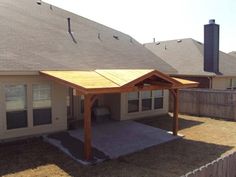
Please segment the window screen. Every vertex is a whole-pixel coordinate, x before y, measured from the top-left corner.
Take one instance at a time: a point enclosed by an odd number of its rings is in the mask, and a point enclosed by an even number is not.
[[[33,87],[33,108],[46,108],[51,107],[51,86],[48,84],[41,84],[43,85],[38,84],[34,84]]]
[[[163,90],[156,90],[152,91],[152,92],[154,99],[154,109],[162,109],[163,107]]]
[[[52,119],[51,110],[51,86],[48,84],[34,84],[33,87],[33,122],[34,126],[39,125],[50,124]]]
[[[11,129],[27,127],[27,113],[26,94],[27,92],[26,85],[6,85],[5,87],[5,91],[6,111],[6,115],[7,129]]]
[[[137,92],[132,92],[128,93],[128,113],[134,112],[138,112],[139,110],[139,93]]]
[[[152,98],[151,91],[143,91],[141,92],[142,104],[142,111],[144,111],[151,110],[152,106]]]

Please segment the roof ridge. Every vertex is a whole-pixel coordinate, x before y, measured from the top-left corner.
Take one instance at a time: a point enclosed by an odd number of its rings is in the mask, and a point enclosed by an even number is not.
[[[169,42],[181,40],[191,40],[189,39],[195,40],[192,38],[175,38],[177,39],[163,40],[162,40],[154,42],[142,43],[145,44],[153,44],[161,42],[159,43],[168,42]]]
[[[96,70],[94,70],[94,72],[108,80],[115,84],[115,85],[120,86],[119,84],[114,81],[110,79],[104,75],[100,73]]]
[[[200,44],[199,41],[198,41],[194,39],[192,39],[192,42],[197,49],[199,53],[202,57],[202,61],[204,56],[204,55],[201,51],[199,47],[196,43]],[[202,45],[203,45],[203,44],[202,43]]]

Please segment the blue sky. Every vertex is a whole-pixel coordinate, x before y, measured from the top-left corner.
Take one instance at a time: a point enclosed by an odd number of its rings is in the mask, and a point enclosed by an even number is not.
[[[158,41],[185,38],[192,38],[197,40],[203,42],[203,25],[208,23],[209,19],[215,19],[217,24],[220,24],[220,49],[225,52],[236,50],[236,0],[118,0],[60,0],[44,0],[47,2],[85,17],[130,35],[140,42],[142,43],[151,42],[155,36],[157,42]]]

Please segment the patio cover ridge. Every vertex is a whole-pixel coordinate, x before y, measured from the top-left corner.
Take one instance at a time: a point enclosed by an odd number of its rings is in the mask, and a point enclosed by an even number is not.
[[[126,85],[128,86],[134,81],[151,73],[156,70],[146,69],[131,69],[133,70],[127,69],[119,69],[113,70],[115,69],[111,69],[107,70],[95,70],[95,72],[99,73],[101,75],[106,78],[110,80],[121,87]]]

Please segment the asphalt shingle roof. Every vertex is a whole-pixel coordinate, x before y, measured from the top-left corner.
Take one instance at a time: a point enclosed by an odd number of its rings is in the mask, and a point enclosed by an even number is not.
[[[236,51],[231,51],[233,52],[227,53],[230,55],[236,57]]]
[[[208,72],[204,71],[203,66],[204,51],[204,47],[202,43],[190,38],[185,38],[187,39],[176,40],[164,41],[153,43],[146,43],[145,46],[147,48],[155,54],[173,67],[177,70],[178,74],[183,75],[192,75],[205,76],[203,75],[210,76],[219,75],[232,76],[236,76],[236,62],[235,58],[225,53],[220,51],[219,60],[219,67],[220,73],[216,74],[217,73]]]
[[[51,70],[83,70],[106,69],[155,69],[167,73],[174,73],[177,71],[151,52],[134,39],[127,35],[118,31],[97,23],[54,6],[50,10],[50,5],[42,2],[42,5],[37,5],[36,0],[0,0],[0,33],[1,37],[0,44],[0,71],[28,71]],[[71,20],[72,35],[68,34],[67,21],[68,16]],[[100,39],[97,37],[100,33]],[[114,36],[118,36],[117,40]]]

